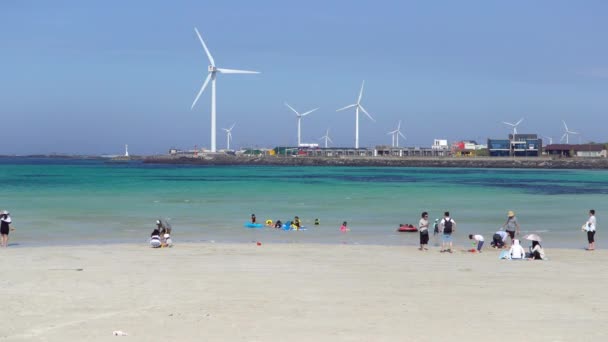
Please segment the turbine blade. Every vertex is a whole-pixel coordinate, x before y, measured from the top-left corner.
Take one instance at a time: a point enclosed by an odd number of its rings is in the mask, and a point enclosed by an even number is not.
[[[567,133],[574,134],[581,134],[578,132],[570,131]]]
[[[332,144],[333,142],[329,136],[327,136],[328,142],[329,140]]]
[[[399,131],[398,134],[405,139],[407,139],[406,136]]]
[[[320,108],[316,108],[314,109],[309,111],[302,114],[301,115],[301,116],[305,116],[319,109]]]
[[[399,120],[397,130],[398,132],[400,130],[401,120]]]
[[[237,123],[233,123],[229,130],[231,131],[234,127],[236,124]]]
[[[235,69],[231,69],[217,68],[216,70],[221,73],[224,74],[258,74],[261,73],[257,71],[239,70]]]
[[[357,104],[360,104],[361,98],[362,100],[362,96],[364,85],[364,81],[363,79],[362,85],[360,91],[359,98],[358,96]]]
[[[515,125],[516,126],[520,124],[524,119],[525,118],[521,118]]]
[[[198,100],[204,91],[210,80],[212,75],[213,74],[209,73],[206,79],[192,104],[191,109],[191,111],[196,104]]]
[[[196,27],[194,29],[205,51],[210,62],[212,66],[215,66],[215,64],[214,60],[209,51],[202,37]]]
[[[349,105],[345,107],[341,108],[335,111],[340,111],[355,107],[358,105],[356,104],[353,104]]]
[[[376,122],[376,120],[365,110],[363,106],[359,105],[359,108],[374,122]]]
[[[564,126],[566,131],[568,131],[568,128],[564,120],[562,120]]]
[[[287,103],[285,102],[284,104],[289,108],[298,116],[300,116],[300,114],[292,107]]]
[[[560,142],[564,140],[564,139],[567,135],[569,133],[564,133],[561,138],[560,141]]]
[[[515,124],[507,122],[504,122],[503,120],[503,124],[510,125],[511,126],[515,126]]]

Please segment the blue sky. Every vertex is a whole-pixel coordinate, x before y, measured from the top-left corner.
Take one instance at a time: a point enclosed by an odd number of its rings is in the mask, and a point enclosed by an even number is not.
[[[362,79],[367,81],[362,103],[377,121],[360,118],[360,146],[390,144],[388,133],[402,119],[407,146],[429,146],[434,138],[482,140],[506,136],[510,129],[500,122],[525,118],[518,132],[547,134],[557,140],[562,135],[564,119],[572,130],[582,132],[582,141],[608,141],[608,47],[605,36],[608,31],[608,2],[604,1],[284,1],[50,1],[0,0],[0,116],[2,123],[0,154],[53,153],[121,153],[126,142],[134,154],[164,153],[171,147],[210,146],[210,88],[191,112],[190,106],[207,73],[208,62],[192,28],[199,28],[219,67],[262,71],[261,75],[218,75],[218,148],[225,148],[225,137],[221,129],[235,122],[233,147],[296,145],[296,117],[282,104],[285,100],[300,111],[321,107],[302,121],[302,141],[316,143],[328,127],[336,146],[354,146],[354,112],[334,110],[355,102]]]

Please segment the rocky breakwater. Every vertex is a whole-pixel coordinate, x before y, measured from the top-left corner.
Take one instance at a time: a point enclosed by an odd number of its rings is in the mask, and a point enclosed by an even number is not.
[[[236,156],[223,154],[207,154],[195,157],[155,156],[145,158],[143,163],[202,165],[270,165],[293,166],[371,166],[394,167],[444,167],[467,168],[512,168],[535,169],[608,169],[608,158],[558,158],[554,159],[542,157],[538,158],[501,158],[479,157],[431,157],[409,158],[379,157],[330,157],[284,156],[248,156],[240,155]]]

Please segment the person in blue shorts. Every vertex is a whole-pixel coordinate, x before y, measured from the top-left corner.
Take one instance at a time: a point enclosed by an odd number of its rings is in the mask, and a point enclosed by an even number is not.
[[[440,252],[447,252],[452,253],[453,241],[452,235],[456,230],[456,223],[450,216],[450,214],[447,210],[444,214],[444,218],[441,221],[439,226],[442,233],[442,244]]]

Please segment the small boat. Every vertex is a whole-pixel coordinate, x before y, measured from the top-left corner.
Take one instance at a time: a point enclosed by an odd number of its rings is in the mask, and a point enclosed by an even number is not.
[[[418,230],[416,227],[410,224],[400,224],[399,228],[396,230],[399,232],[417,232]]]

